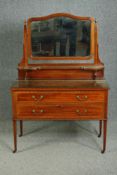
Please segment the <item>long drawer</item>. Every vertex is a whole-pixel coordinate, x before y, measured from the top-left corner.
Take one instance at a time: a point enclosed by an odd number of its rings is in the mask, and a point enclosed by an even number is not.
[[[48,103],[67,102],[73,102],[71,103],[76,102],[104,102],[104,99],[105,95],[104,91],[85,91],[69,92],[62,92],[58,93],[54,92],[32,92],[34,91],[30,92],[26,91],[27,92],[22,92],[17,94],[17,101],[20,102],[35,102],[40,104],[41,103],[46,103],[50,102]]]
[[[25,118],[38,119],[72,119],[72,118],[77,119],[79,118],[82,119],[96,118],[97,119],[104,116],[104,104],[102,103],[96,103],[98,104],[84,105],[70,105],[66,104],[62,105],[29,105],[18,105],[17,108],[17,119],[18,117],[20,118],[25,116]]]

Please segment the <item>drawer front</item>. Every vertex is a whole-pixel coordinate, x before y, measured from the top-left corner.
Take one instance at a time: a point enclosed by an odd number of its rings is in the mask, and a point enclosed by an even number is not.
[[[104,114],[103,110],[104,106],[104,104],[100,103],[96,103],[98,104],[86,105],[79,105],[81,106],[75,105],[42,105],[36,106],[38,105],[30,105],[32,106],[24,105],[18,105],[17,108],[17,116],[22,117],[36,119],[47,119],[51,118],[56,119],[70,119],[74,118],[76,119],[81,118],[81,119],[97,118],[102,117]]]
[[[85,102],[104,102],[104,98],[105,94],[103,91],[84,91],[70,92],[66,93],[68,92],[55,93],[57,92],[54,93],[50,92],[29,92],[25,91],[27,92],[18,93],[17,97],[17,101],[20,102],[20,101],[27,102],[44,103],[49,103],[47,102],[51,103],[64,102],[80,102],[78,103]]]

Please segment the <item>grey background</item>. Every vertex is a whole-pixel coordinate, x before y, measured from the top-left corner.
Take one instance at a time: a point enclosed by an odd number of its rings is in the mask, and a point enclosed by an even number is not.
[[[110,89],[109,104],[109,119],[116,119],[116,112],[117,92],[116,94],[117,88],[117,80],[116,82],[117,76],[117,0],[58,0],[0,0],[0,108],[1,108],[0,112],[0,116],[1,120],[8,119],[6,118],[11,118],[11,108],[10,87],[13,80],[17,79],[17,66],[21,59],[22,55],[23,26],[24,19],[34,16],[40,16],[47,15],[51,13],[62,12],[66,12],[81,16],[92,16],[96,18],[98,22],[99,28],[99,42],[100,56],[105,65],[105,76],[110,85],[111,91]]]
[[[117,175],[117,122],[116,118],[117,86],[117,31],[117,0],[0,0],[0,174],[9,175],[28,175],[46,175],[44,174],[51,175],[74,175],[78,174],[85,175]],[[14,156],[12,152],[13,146],[11,112],[11,104],[10,91],[9,89],[13,80],[17,79],[17,66],[22,56],[23,23],[28,17],[37,16],[41,16],[58,12],[68,12],[76,15],[85,16],[93,16],[97,19],[99,26],[99,36],[100,56],[105,65],[105,76],[111,87],[109,99],[109,118],[108,127],[107,150],[103,156],[100,152],[102,142],[102,138],[97,138],[98,122],[83,121],[77,122],[68,122],[70,121],[62,122],[25,122],[24,131],[24,136],[20,138],[18,136],[18,152]]]

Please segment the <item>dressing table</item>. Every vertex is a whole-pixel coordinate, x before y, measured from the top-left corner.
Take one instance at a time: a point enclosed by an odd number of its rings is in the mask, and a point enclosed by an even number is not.
[[[98,49],[98,39],[97,24],[94,18],[90,17],[80,17],[65,13],[59,13],[46,16],[30,18],[24,22],[24,31],[23,54],[21,61],[18,66],[18,80],[14,82],[11,88],[12,100],[13,122],[14,146],[14,152],[17,152],[17,121],[20,121],[20,136],[23,136],[23,120],[95,120],[99,121],[99,137],[101,136],[102,130],[102,122],[103,124],[103,147],[101,152],[104,153],[106,148],[107,115],[108,105],[108,85],[104,79],[104,65],[99,58]]]

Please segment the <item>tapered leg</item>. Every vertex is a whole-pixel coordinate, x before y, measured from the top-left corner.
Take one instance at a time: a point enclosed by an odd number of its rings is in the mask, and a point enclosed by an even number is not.
[[[14,154],[17,150],[17,128],[16,124],[17,126],[17,121],[15,120],[13,120],[13,129],[14,143],[14,148],[13,152]]]
[[[101,137],[102,131],[102,121],[100,119],[99,124],[99,132],[98,137]]]
[[[104,153],[106,149],[106,142],[107,128],[107,120],[104,120],[103,123],[103,148],[101,152],[102,153]]]
[[[20,132],[19,136],[20,138],[23,134],[23,122],[24,121],[20,120]]]

